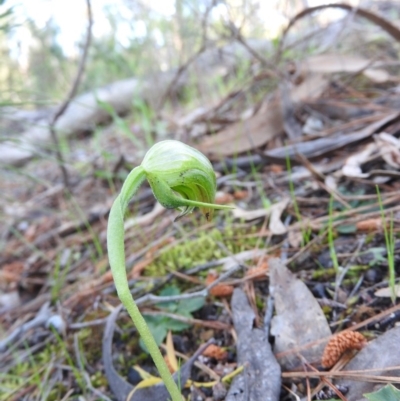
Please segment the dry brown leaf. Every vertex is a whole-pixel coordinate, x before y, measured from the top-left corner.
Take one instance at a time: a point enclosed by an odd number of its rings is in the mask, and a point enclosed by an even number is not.
[[[219,361],[226,360],[228,355],[227,351],[220,347],[214,344],[210,344],[203,352],[203,356],[211,358],[213,358]]]
[[[370,219],[369,219],[357,222],[356,225],[357,231],[374,231],[382,228],[382,219],[380,218],[372,218]]]
[[[175,349],[174,349],[172,333],[173,332],[169,331],[166,338],[166,354],[164,358],[171,373],[174,373],[179,370],[179,364],[175,354]]]
[[[271,164],[270,167],[271,172],[275,173],[276,174],[282,173],[284,171],[284,167],[281,165],[275,164]]]
[[[227,204],[232,203],[234,199],[233,195],[230,194],[225,192],[217,192],[215,199],[215,203],[218,204]]]
[[[4,281],[9,282],[14,282],[16,283],[20,281],[22,272],[23,272],[24,268],[24,263],[20,261],[15,261],[8,264],[4,265],[0,271],[0,276]]]
[[[252,277],[252,279],[257,281],[260,280],[266,279],[266,275],[268,270],[268,262],[266,261],[259,266],[248,269],[245,274],[245,277]]]
[[[217,285],[210,289],[209,293],[213,296],[218,297],[226,297],[232,295],[234,288],[233,286],[224,284],[217,284]],[[208,286],[218,279],[218,275],[215,271],[211,270],[210,270],[205,280],[205,284]]]
[[[171,364],[169,359],[167,355],[164,355],[164,360],[168,368],[168,369],[171,374],[175,373],[175,371]]]
[[[233,195],[235,200],[241,200],[246,199],[249,195],[248,191],[244,190],[236,190]]]
[[[205,280],[205,284],[208,286],[214,282],[218,279],[218,273],[214,270],[209,270],[208,274],[207,275]]]
[[[265,100],[256,114],[245,120],[231,125],[214,136],[207,137],[199,144],[198,148],[204,153],[212,159],[218,159],[224,156],[236,155],[253,149],[257,149],[265,144],[275,137],[283,132],[283,120],[281,107],[278,93],[275,93],[272,100]],[[328,85],[328,80],[319,74],[313,74],[305,77],[301,84],[292,88],[290,92],[291,99],[294,103],[319,97]]]
[[[283,129],[283,122],[279,103],[276,98],[269,101],[265,101],[256,114],[246,120],[232,124],[215,135],[204,138],[199,144],[198,149],[213,159],[218,159],[223,156],[236,155],[240,153],[259,148],[273,138],[281,133]]]
[[[325,348],[322,358],[322,366],[325,368],[329,368],[336,364],[339,360],[343,353],[348,350],[360,350],[365,346],[367,342],[365,337],[361,333],[347,330],[340,333],[332,337],[329,341]]]
[[[312,74],[307,75],[299,85],[293,87],[291,91],[291,98],[293,102],[298,103],[306,100],[310,100],[319,98],[329,84],[329,80],[320,74],[310,73]]]
[[[220,284],[218,284],[210,290],[210,294],[213,296],[218,297],[226,297],[231,296],[234,290],[234,287],[230,285]]]

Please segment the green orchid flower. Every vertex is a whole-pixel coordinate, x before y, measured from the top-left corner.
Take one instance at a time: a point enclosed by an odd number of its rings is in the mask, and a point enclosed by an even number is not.
[[[154,339],[130,292],[126,273],[124,243],[124,216],[130,200],[134,195],[143,181],[147,179],[157,200],[166,208],[177,208],[181,209],[180,217],[192,212],[195,207],[199,207],[207,220],[211,220],[214,209],[228,209],[232,207],[213,204],[216,191],[216,179],[211,163],[202,153],[193,148],[178,141],[166,140],[156,144],[147,152],[141,165],[133,169],[126,179],[120,193],[111,207],[107,232],[107,245],[110,265],[118,295],[122,303],[126,308],[146,346],[173,401],[182,401],[182,395],[173,379]]]
[[[168,140],[157,143],[146,154],[141,166],[145,172],[146,177],[151,186],[155,197],[165,208],[179,208],[183,209],[181,217],[193,211],[198,206],[208,221],[212,219],[214,209],[222,209],[227,207],[212,204],[214,201],[216,190],[216,178],[211,164],[207,158],[200,152],[194,148],[177,141],[172,140]]]

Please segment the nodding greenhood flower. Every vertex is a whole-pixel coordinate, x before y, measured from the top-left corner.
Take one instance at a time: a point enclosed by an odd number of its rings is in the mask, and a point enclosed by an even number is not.
[[[168,140],[157,143],[147,152],[141,165],[133,169],[126,179],[120,193],[111,207],[108,223],[107,234],[107,245],[110,265],[118,295],[122,303],[126,308],[147,348],[173,401],[182,401],[182,396],[170,373],[168,368],[150,331],[131,294],[127,278],[125,264],[124,237],[124,216],[130,200],[145,179],[149,181],[155,197],[165,208],[182,208],[182,213],[179,217],[186,215],[196,207],[200,209],[208,220],[212,219],[213,209],[227,209],[231,207],[213,204],[216,191],[216,178],[211,164],[207,158],[197,150],[178,141]]]
[[[156,144],[147,152],[141,165],[156,198],[165,208],[182,208],[181,217],[191,212],[198,206],[208,221],[212,219],[214,209],[224,209],[228,207],[213,204],[215,198],[216,188],[216,180],[214,171],[210,162],[203,154],[196,149],[175,140],[166,140]]]

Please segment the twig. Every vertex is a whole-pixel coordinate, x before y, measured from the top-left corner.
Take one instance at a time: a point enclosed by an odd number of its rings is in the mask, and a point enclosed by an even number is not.
[[[101,319],[97,319],[85,322],[75,323],[70,324],[68,327],[70,329],[81,329],[94,326],[102,325],[106,323],[107,322],[107,318],[103,318]]]
[[[202,290],[191,293],[184,294],[171,296],[158,296],[151,294],[147,294],[140,298],[135,301],[138,306],[147,303],[157,303],[164,302],[179,301],[184,300],[201,297],[207,297],[210,290],[234,273],[234,272],[242,267],[241,265],[238,265],[222,275],[208,286]]]
[[[186,272],[189,275],[191,275],[208,268],[224,264],[233,260],[238,264],[230,269],[208,286],[202,290],[191,293],[171,296],[158,296],[151,294],[147,294],[139,298],[135,301],[138,306],[143,304],[154,303],[177,301],[200,297],[206,297],[211,289],[228,278],[239,269],[245,265],[240,260],[245,260],[260,256],[265,256],[265,251],[254,252],[250,255],[249,251],[245,251],[234,255],[230,256],[198,266]]]
[[[391,367],[371,369],[360,370],[338,371],[328,371],[324,372],[318,371],[314,371],[300,372],[302,371],[294,372],[282,372],[282,378],[294,378],[299,379],[307,377],[312,378],[320,378],[324,377],[341,378],[368,382],[368,381],[380,383],[390,382],[390,381],[398,383],[399,381],[399,377],[371,375],[366,375],[365,372],[377,372],[398,370],[400,366],[391,366]]]
[[[268,296],[265,314],[264,317],[264,325],[263,329],[266,334],[269,335],[270,331],[271,322],[273,317],[274,309],[274,299],[272,295]]]
[[[201,320],[202,319],[189,318],[182,315],[167,312],[163,311],[143,311],[142,315],[167,317],[171,319],[192,325],[196,325],[211,328],[217,330],[228,330],[232,327],[225,323],[219,321]]]
[[[231,252],[222,242],[218,241],[216,243],[221,250],[222,250],[237,263],[238,267],[245,268],[249,269],[249,266],[239,260],[236,256],[236,255]],[[232,274],[231,272],[230,276]]]
[[[52,140],[54,144],[57,158],[61,171],[65,188],[69,188],[69,179],[67,171],[65,167],[64,160],[60,149],[60,145],[55,128],[56,123],[65,111],[76,94],[78,88],[83,74],[92,37],[92,30],[93,20],[90,0],[86,0],[88,15],[88,23],[86,41],[84,45],[82,56],[79,64],[78,69],[71,88],[66,98],[54,114],[49,126]]]
[[[326,4],[313,7],[306,8],[294,16],[290,21],[283,33],[281,39],[277,53],[276,61],[280,60],[283,52],[284,46],[284,42],[287,36],[288,32],[291,28],[297,21],[305,16],[313,13],[316,11],[322,10],[328,8],[336,8],[346,10],[352,12],[356,15],[364,18],[372,22],[380,27],[384,30],[395,39],[400,42],[400,29],[398,28],[386,19],[366,9],[358,7],[352,7],[351,5],[340,3],[336,4]]]
[[[201,370],[207,374],[213,379],[219,381],[221,380],[221,377],[212,369],[203,363],[196,361],[194,364],[197,368]],[[184,354],[178,351],[174,350],[175,355],[185,361],[189,360],[190,358]],[[168,347],[164,344],[160,344],[160,348],[164,349],[166,351]],[[211,338],[209,341],[212,340]],[[210,344],[212,343],[211,341]]]
[[[281,77],[280,72],[275,69],[273,63],[269,61],[262,55],[251,46],[250,46],[241,33],[241,29],[236,27],[233,23],[229,23],[228,29],[229,29],[234,39],[244,47],[254,58],[260,62],[263,67],[264,67],[264,72],[267,72],[273,76],[277,78]],[[269,69],[266,71],[265,69]]]
[[[35,318],[29,321],[18,327],[8,336],[4,340],[0,341],[0,352],[5,352],[7,345],[13,341],[19,336],[25,332],[31,329],[39,326],[45,323],[49,318],[51,314],[51,311],[49,302],[46,302],[41,308]]]

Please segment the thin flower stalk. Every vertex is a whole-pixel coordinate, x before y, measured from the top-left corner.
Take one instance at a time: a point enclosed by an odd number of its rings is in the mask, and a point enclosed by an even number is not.
[[[174,381],[156,342],[136,304],[130,292],[125,265],[124,234],[124,216],[127,210],[129,202],[145,179],[147,179],[157,200],[166,208],[179,208],[181,212],[181,217],[193,211],[194,207],[199,207],[207,220],[211,220],[214,209],[228,209],[232,207],[214,204],[216,189],[216,178],[211,164],[205,156],[195,149],[180,142],[169,140],[157,143],[147,152],[141,165],[133,169],[127,177],[119,194],[111,207],[108,224],[107,235],[107,243],[109,260],[118,296],[132,319],[173,401],[182,401],[182,395],[177,385]]]

